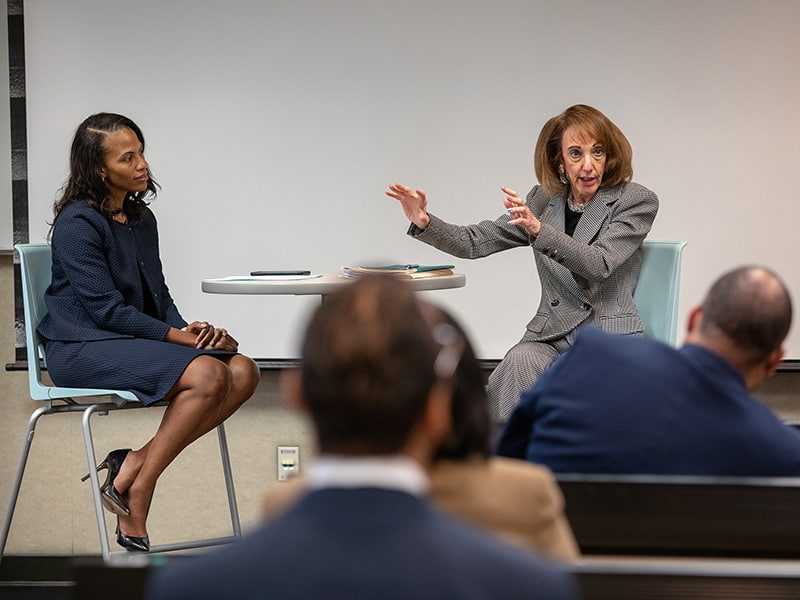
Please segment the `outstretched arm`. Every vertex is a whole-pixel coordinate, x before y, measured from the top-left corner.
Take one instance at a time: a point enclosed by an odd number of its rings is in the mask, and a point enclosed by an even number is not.
[[[389,191],[385,192],[387,196],[393,197],[399,201],[406,216],[409,220],[422,230],[426,229],[430,222],[430,218],[427,212],[427,202],[425,192],[421,190],[412,190],[411,188],[398,184],[393,184],[389,186]]]

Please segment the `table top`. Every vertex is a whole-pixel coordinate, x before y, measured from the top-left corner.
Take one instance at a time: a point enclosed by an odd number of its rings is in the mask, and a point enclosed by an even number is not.
[[[203,279],[201,283],[202,291],[206,293],[225,294],[284,295],[323,295],[331,293],[343,285],[353,281],[338,274],[325,274],[320,277],[305,279],[285,280],[245,280],[223,279]],[[455,274],[407,280],[415,291],[438,290],[464,287],[466,283],[466,276],[459,273]]]

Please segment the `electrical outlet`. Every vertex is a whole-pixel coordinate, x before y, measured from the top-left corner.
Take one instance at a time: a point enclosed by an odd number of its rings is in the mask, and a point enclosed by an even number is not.
[[[299,450],[299,446],[277,446],[277,477],[278,481],[285,481],[291,476],[299,473],[300,465]]]

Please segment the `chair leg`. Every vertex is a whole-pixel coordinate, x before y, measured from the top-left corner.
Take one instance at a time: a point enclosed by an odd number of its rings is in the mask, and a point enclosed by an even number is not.
[[[84,411],[82,419],[84,440],[93,501],[94,505],[103,560],[107,565],[110,561],[111,553],[108,534],[101,500],[99,479],[96,470],[96,459],[92,436],[90,419],[95,414],[104,415],[108,412],[98,405],[92,405]]]
[[[87,457],[87,464],[90,475],[93,499],[103,560],[107,564],[113,564],[112,557],[116,555],[127,556],[126,551],[116,552],[111,551],[100,492],[99,478],[95,469],[97,461],[94,448],[90,419],[95,414],[103,415],[109,412],[98,405],[93,405],[85,410],[83,416],[83,431]],[[240,538],[242,534],[226,436],[224,425],[220,424],[217,428],[221,459],[229,506],[233,536]],[[229,543],[234,538],[217,538],[213,539],[177,543],[151,547],[151,551],[168,551],[174,549],[184,549]]]
[[[10,530],[11,523],[17,502],[26,465],[35,432],[35,428],[40,417],[50,412],[51,408],[48,406],[42,406],[33,412],[29,419],[28,426],[23,443],[23,446],[16,474],[8,507],[6,511],[0,536],[0,562],[4,553],[5,547]]]
[[[99,478],[95,469],[97,459],[95,453],[90,418],[95,414],[103,415],[109,412],[100,405],[93,405],[83,411],[83,432],[94,505],[103,560],[107,564],[112,564],[112,557],[116,555],[129,555],[125,551],[117,552],[111,552],[100,492]],[[225,480],[233,533],[233,537],[191,541],[151,547],[151,551],[155,552],[194,548],[229,543],[234,539],[242,535],[226,436],[224,425],[220,424],[217,428],[223,472]]]
[[[151,554],[167,552],[178,550],[187,550],[210,547],[220,545],[229,544],[237,540],[242,535],[235,493],[229,454],[224,426],[220,424],[217,428],[221,458],[229,505],[233,535],[224,537],[185,541],[151,546],[150,550]]]
[[[241,537],[241,529],[237,503],[235,495],[234,485],[230,461],[224,424],[221,423],[217,428],[222,466],[224,474],[231,518],[232,529],[234,536]]]

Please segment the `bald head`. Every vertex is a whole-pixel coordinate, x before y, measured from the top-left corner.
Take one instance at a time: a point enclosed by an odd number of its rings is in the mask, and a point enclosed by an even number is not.
[[[701,306],[703,317],[699,332],[705,337],[717,337],[722,336],[753,363],[760,362],[781,346],[789,331],[792,317],[792,304],[788,290],[777,274],[767,268],[758,266],[743,266],[726,273],[713,284]]]

